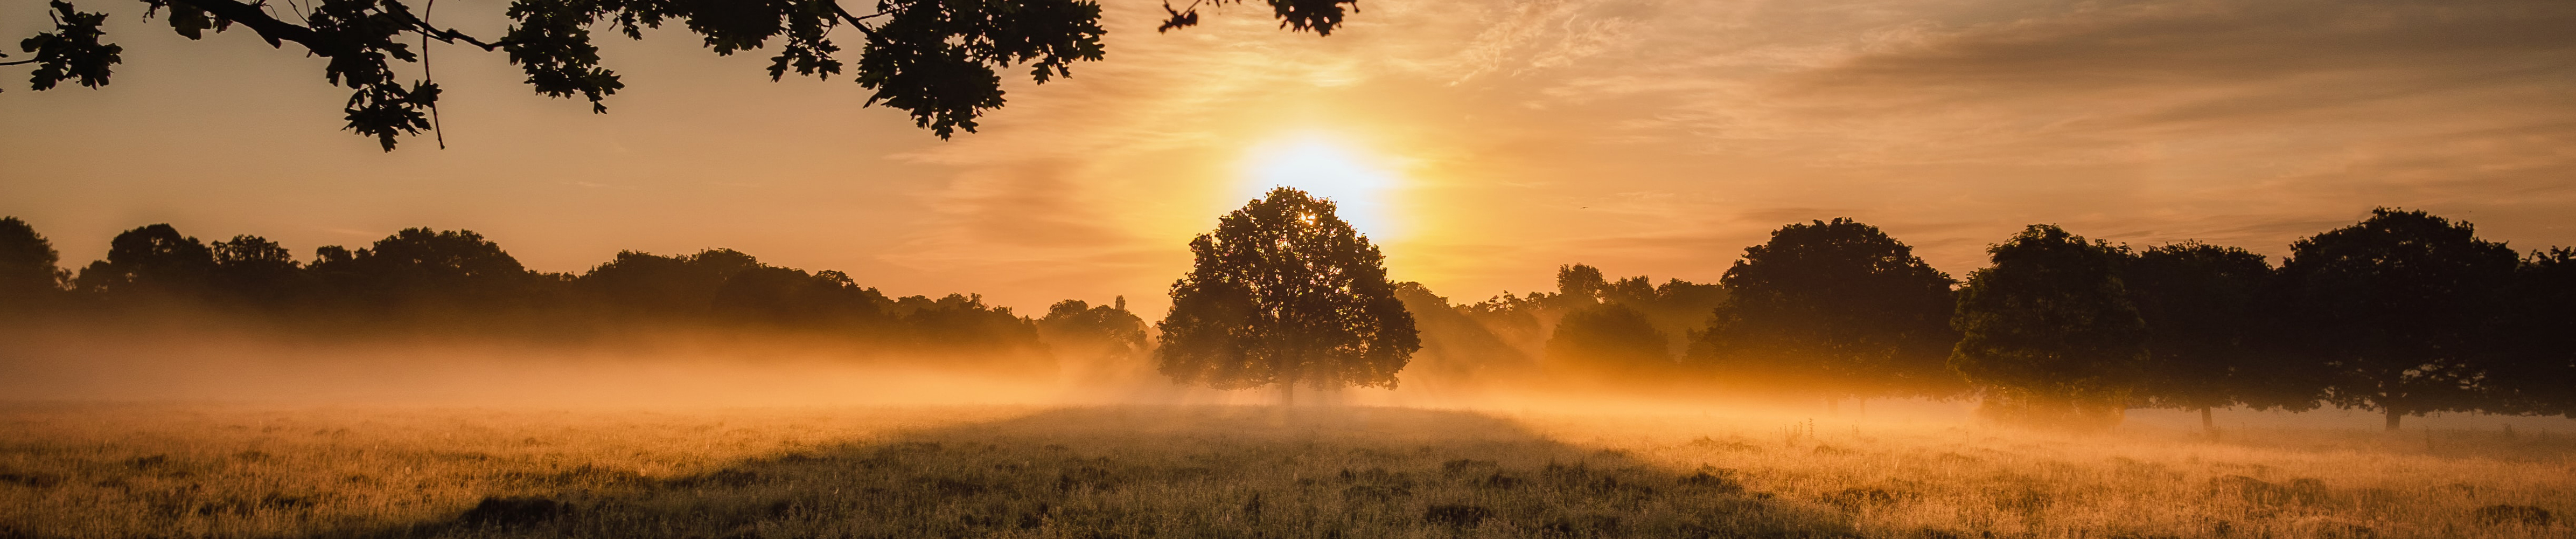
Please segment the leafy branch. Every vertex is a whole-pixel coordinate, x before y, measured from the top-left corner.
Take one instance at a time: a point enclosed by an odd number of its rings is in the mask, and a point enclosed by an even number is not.
[[[587,99],[594,113],[606,113],[605,99],[625,87],[618,73],[603,66],[590,32],[604,25],[631,39],[642,39],[644,29],[675,23],[700,36],[708,50],[723,56],[779,44],[766,70],[773,82],[789,73],[826,79],[849,70],[853,80],[871,92],[866,104],[906,109],[916,124],[945,139],[960,131],[974,132],[981,115],[1004,104],[999,69],[1021,66],[1038,84],[1070,75],[1072,63],[1103,59],[1101,9],[1095,0],[878,0],[875,12],[857,15],[833,0],[513,0],[506,12],[513,24],[496,40],[434,25],[401,0],[315,0],[294,16],[281,16],[263,0],[140,0],[176,33],[194,40],[242,26],[280,50],[291,43],[311,56],[326,58],[325,79],[353,91],[344,108],[347,130],[375,138],[390,152],[401,138],[436,129],[432,116],[442,89],[430,79],[425,63],[419,81],[396,75],[394,63],[422,63],[428,39],[502,53],[526,74],[525,82],[543,96]],[[21,49],[36,56],[0,65],[36,64],[30,87],[45,91],[66,80],[94,88],[106,85],[123,49],[102,41],[105,13],[80,12],[66,0],[51,0],[55,29],[21,41]],[[1286,28],[1328,35],[1354,0],[1269,0]],[[831,32],[846,25],[864,34],[855,63],[843,63]],[[421,51],[403,40],[417,35]],[[1196,2],[1186,16],[1195,25]]]

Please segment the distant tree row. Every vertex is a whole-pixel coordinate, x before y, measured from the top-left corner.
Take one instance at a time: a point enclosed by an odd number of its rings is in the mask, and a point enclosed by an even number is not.
[[[1037,320],[984,304],[978,295],[890,297],[837,271],[812,272],[766,264],[748,254],[724,248],[673,257],[628,251],[581,274],[531,272],[497,244],[471,231],[402,230],[364,247],[323,246],[303,261],[275,242],[247,234],[208,244],[162,223],[135,228],[113,238],[105,258],[71,272],[57,267],[59,253],[25,221],[0,217],[0,311],[21,314],[173,312],[247,316],[341,334],[458,331],[558,338],[659,333],[791,335],[822,343],[838,342],[885,354],[932,354],[1023,363],[1048,359],[1050,343],[1061,343],[1074,356],[1134,355],[1143,348],[1143,323],[1119,301],[1112,308],[1068,299]]]
[[[1734,263],[1715,286],[1673,280],[1654,288],[1642,277],[1605,283],[1597,269],[1577,264],[1560,268],[1558,290],[1456,306],[1410,299],[1417,312],[1438,304],[1476,326],[1426,324],[1427,356],[1440,357],[1452,343],[1490,339],[1511,344],[1525,357],[1544,358],[1549,367],[1650,373],[1658,377],[1696,379],[1739,390],[1796,393],[1829,399],[1979,396],[1989,412],[2031,422],[2079,421],[2139,405],[2209,412],[2224,407],[2303,410],[2325,405],[2381,411],[2393,430],[2403,416],[2448,411],[2562,415],[2576,412],[2576,258],[2576,250],[2555,248],[2525,253],[2477,237],[2472,226],[2417,211],[2378,209],[2366,221],[2297,241],[2280,267],[2245,249],[2186,242],[2141,249],[2083,238],[2053,225],[2033,225],[1988,249],[1992,263],[1961,282],[1932,268],[1878,228],[1846,219],[1787,225]]]

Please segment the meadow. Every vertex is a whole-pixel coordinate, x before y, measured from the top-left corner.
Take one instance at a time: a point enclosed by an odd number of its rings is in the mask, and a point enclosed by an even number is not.
[[[959,406],[548,411],[498,408],[16,404],[0,406],[0,538],[203,537],[1284,537],[1883,537],[1898,538],[2417,537],[2576,538],[2566,516],[2576,508],[2576,440],[2564,434],[2487,431],[2233,430],[2214,440],[2188,431],[2133,428],[2091,433],[2048,433],[1962,423],[1873,423],[1718,410],[1556,412],[1345,406]]]

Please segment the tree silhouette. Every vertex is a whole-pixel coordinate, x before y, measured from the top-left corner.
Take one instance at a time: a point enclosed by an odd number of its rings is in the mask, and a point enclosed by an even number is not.
[[[258,236],[238,235],[229,240],[211,245],[214,264],[213,275],[215,292],[257,305],[274,308],[294,300],[303,287],[305,277],[290,251],[277,243]]]
[[[1602,301],[1602,295],[1610,286],[1603,273],[1598,268],[1584,264],[1560,265],[1556,279],[1558,290],[1557,294],[1550,299],[1557,304],[1551,306],[1559,309],[1572,310],[1587,308]]]
[[[278,13],[278,7],[258,0],[143,0],[146,17],[160,17],[177,33],[193,40],[241,26],[272,46],[327,59],[325,79],[353,91],[344,108],[347,130],[377,139],[386,152],[395,148],[398,138],[436,129],[435,107],[443,91],[427,72],[429,40],[503,53],[539,95],[587,98],[594,112],[605,113],[605,99],[625,87],[619,74],[603,66],[591,30],[604,26],[635,40],[666,23],[685,27],[720,57],[778,44],[766,72],[775,81],[789,73],[826,78],[844,73],[872,93],[866,102],[907,110],[917,124],[946,139],[957,130],[975,131],[977,117],[1004,104],[1001,69],[1023,66],[1038,84],[1069,75],[1072,63],[1103,59],[1101,6],[1092,0],[878,0],[872,13],[852,13],[833,0],[512,0],[505,13],[512,22],[501,37],[475,36],[430,22],[429,2],[416,12],[405,0],[316,0],[299,5],[301,20]],[[50,2],[55,28],[22,41],[22,48],[36,56],[0,65],[35,64],[30,87],[43,91],[69,80],[90,88],[107,85],[123,48],[103,41],[105,13],[80,12],[70,2]],[[1264,0],[1288,29],[1330,35],[1357,0]],[[844,64],[834,33],[845,26],[862,36],[854,63]],[[1187,11],[1171,10],[1163,31],[1197,23],[1195,1]],[[422,64],[422,76],[414,81],[396,72],[396,62]]]
[[[2505,408],[2518,412],[2576,416],[2576,249],[2561,247],[2531,253],[2523,262],[2511,294],[2512,318],[2504,327],[2510,332],[2506,354],[2499,357],[2488,377],[2507,393]]]
[[[2089,242],[2054,225],[2030,225],[2024,231],[1988,249],[1993,265],[1972,273],[1960,294],[1952,325],[1963,334],[1950,356],[1949,364],[1984,392],[1990,412],[2011,419],[2039,422],[2082,421],[2119,410],[2145,359],[2145,327],[2118,274],[2124,250],[2101,242]]]
[[[75,280],[77,287],[84,291],[109,293],[127,297],[146,295],[193,297],[207,290],[215,265],[212,250],[195,238],[183,235],[167,224],[154,224],[126,231],[113,238],[105,260],[94,262],[83,269]]]
[[[2302,410],[2314,407],[2319,394],[2313,373],[2265,352],[2260,341],[2277,330],[2263,296],[2274,275],[2265,257],[2237,248],[2181,242],[2149,249],[2130,260],[2120,275],[2145,324],[2148,359],[2138,389],[2148,405],[2199,411],[2205,429],[2215,432],[2211,409],[2241,403],[2260,408],[2277,407]]]
[[[39,234],[26,222],[16,217],[0,217],[0,310],[38,305],[58,294],[62,285],[67,279],[67,273],[58,267],[59,255],[46,238]]]
[[[595,267],[574,283],[586,298],[621,316],[671,318],[692,318],[709,314],[721,289],[735,276],[743,272],[766,266],[750,255],[729,249],[707,249],[695,254],[667,257],[632,251],[621,251],[611,261]]]
[[[1421,346],[1414,322],[1386,278],[1380,251],[1335,214],[1335,204],[1282,186],[1219,219],[1217,229],[1192,240],[1193,270],[1172,285],[1173,304],[1166,318],[1157,325],[1164,337],[1157,353],[1161,371],[1176,382],[1229,389],[1279,385],[1282,404],[1293,404],[1294,387],[1301,383],[1316,389],[1356,386],[1394,387],[1397,373]]]
[[[2302,349],[2331,371],[2326,400],[2338,406],[2382,410],[2387,430],[2397,429],[2404,414],[2474,409],[2479,404],[2483,363],[2496,348],[2491,332],[2499,320],[2501,297],[2516,270],[2520,256],[2506,246],[2477,238],[2473,226],[2421,212],[2379,208],[2361,223],[2297,241],[2282,269],[2288,305]]]
[[[1008,307],[995,307],[985,304],[979,294],[950,294],[936,300],[921,296],[908,296],[895,301],[890,311],[900,316],[909,332],[912,345],[926,350],[974,355],[993,360],[1007,359],[1024,360],[1012,365],[1047,368],[1051,373],[1054,366],[1033,320],[1015,315]],[[825,271],[829,274],[840,275],[838,271]]]
[[[1676,338],[1697,330],[1705,323],[1708,310],[1725,301],[1725,292],[1714,285],[1697,284],[1677,279],[1668,279],[1663,285],[1654,285],[1647,276],[1635,276],[1608,281],[1597,267],[1577,263],[1558,267],[1556,294],[1532,292],[1527,298],[1499,298],[1484,303],[1480,310],[1520,310],[1520,316],[1549,329],[1548,339],[1554,339],[1554,326],[1573,313],[1592,309],[1600,305],[1618,305],[1631,311],[1665,339],[1660,345],[1668,350],[1658,353],[1668,359],[1681,342]],[[1634,337],[1646,333],[1626,332]]]
[[[1396,283],[1396,295],[1416,322],[1423,346],[1408,367],[1420,372],[1426,369],[1452,379],[1465,379],[1496,370],[1525,368],[1532,364],[1530,356],[1508,342],[1492,328],[1471,314],[1472,306],[1456,306],[1418,282]]]
[[[1694,358],[1730,374],[1793,380],[1795,385],[1836,398],[1881,395],[1941,395],[1958,391],[1957,377],[1945,363],[1957,335],[1948,323],[1955,305],[1951,289],[1955,281],[1911,253],[1911,248],[1872,226],[1844,218],[1783,226],[1765,244],[1749,247],[1721,279],[1729,301],[1714,308],[1707,330],[1693,346]]]
[[[1614,373],[1643,374],[1666,372],[1673,366],[1668,346],[1670,336],[1656,329],[1639,311],[1622,304],[1609,303],[1576,310],[1567,314],[1557,325],[1546,346],[1548,360],[1555,365],[1584,365],[1595,366]]]
[[[1064,300],[1050,306],[1048,314],[1036,321],[1040,337],[1057,352],[1095,361],[1119,361],[1136,358],[1146,350],[1148,345],[1147,327],[1143,320],[1127,310],[1123,296],[1115,299],[1112,305],[1091,306],[1085,301],[1072,299]]]
[[[735,271],[712,294],[709,307],[721,319],[780,327],[820,329],[846,328],[855,325],[864,326],[887,316],[892,301],[873,289],[859,287],[846,275],[836,271],[809,273],[802,270],[764,265]]]
[[[538,300],[534,293],[543,276],[527,270],[497,244],[470,230],[437,231],[427,228],[407,228],[352,253],[335,245],[317,249],[317,259],[308,269],[322,276],[335,300],[344,304],[398,306],[416,309],[485,309],[506,306],[522,306]]]

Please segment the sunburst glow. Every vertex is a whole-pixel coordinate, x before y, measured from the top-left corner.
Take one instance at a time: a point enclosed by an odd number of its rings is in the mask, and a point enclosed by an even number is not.
[[[1386,166],[1383,160],[1356,150],[1324,134],[1304,133],[1254,148],[1248,157],[1243,191],[1255,199],[1271,188],[1281,186],[1294,187],[1338,203],[1340,215],[1362,233],[1381,240],[1398,232],[1389,198],[1401,178]]]

